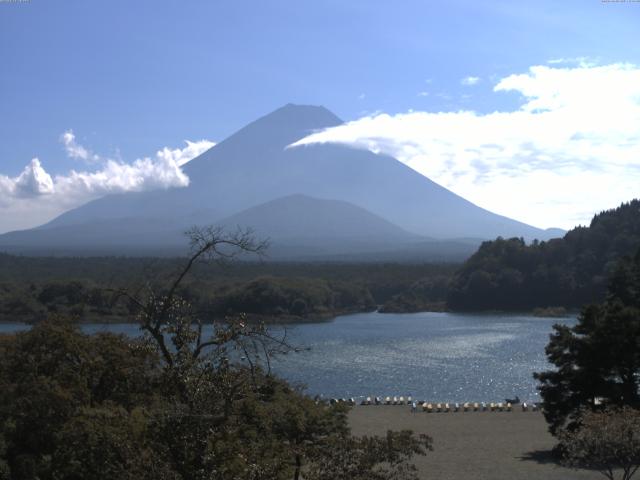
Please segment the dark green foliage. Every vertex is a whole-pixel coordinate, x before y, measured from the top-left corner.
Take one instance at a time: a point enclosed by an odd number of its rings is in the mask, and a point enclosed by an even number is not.
[[[91,421],[92,416],[103,407],[114,408],[113,415],[122,414],[151,398],[160,372],[156,357],[151,350],[137,342],[130,342],[127,338],[103,334],[88,336],[80,334],[70,323],[60,320],[46,322],[26,333],[5,337],[0,348],[0,403],[3,407],[0,413],[2,432],[8,445],[5,459],[13,473],[13,478],[88,478],[81,475],[66,476],[59,473],[56,464],[57,452],[68,447],[70,422]],[[115,428],[114,421],[105,421],[103,425]],[[108,436],[126,433],[115,432],[102,432]],[[122,426],[129,425],[128,420],[122,420]]]
[[[565,431],[560,435],[564,464],[577,469],[584,468],[598,471],[608,479],[613,480],[617,477],[621,480],[630,480],[636,473],[640,467],[640,411],[629,407],[607,409],[601,412],[593,412],[587,411],[581,416],[579,429],[572,431]]]
[[[99,287],[91,281],[69,281],[59,280],[40,283],[34,277],[33,282],[16,283],[7,283],[0,285],[0,321],[12,321],[35,322],[43,320],[52,314],[81,318],[85,321],[103,322],[107,323],[124,319],[135,311],[127,302],[113,302],[111,293],[104,287]]]
[[[296,471],[305,473],[304,478],[332,478],[322,474],[322,466],[332,463],[334,472],[362,470],[362,476],[386,467],[383,462],[392,461],[393,469],[411,471],[408,461],[414,453],[423,453],[429,439],[414,437],[409,433],[391,434],[391,440],[352,438],[347,427],[345,407],[319,404],[280,381],[261,372],[222,362],[214,363],[212,356],[205,362],[190,361],[176,352],[174,366],[168,366],[150,343],[109,334],[84,335],[70,322],[55,320],[40,323],[28,332],[2,337],[0,353],[0,478],[25,479],[277,479],[294,478]],[[333,478],[353,478],[344,475]]]
[[[353,312],[370,311],[376,306],[391,301],[391,305],[410,304],[409,310],[429,309],[432,304],[443,304],[446,294],[444,286],[457,266],[448,264],[438,265],[318,263],[264,263],[238,262],[231,268],[213,264],[194,266],[192,274],[184,283],[179,293],[199,310],[212,317],[221,318],[230,311],[244,311],[268,321],[276,317],[276,321],[311,319]],[[135,314],[135,306],[123,299],[113,302],[113,290],[122,288],[135,289],[148,284],[159,290],[181,265],[179,259],[91,258],[40,258],[18,257],[0,254],[0,321],[38,322],[53,314],[77,317],[80,321],[107,323],[131,321]],[[386,311],[399,311],[390,307]]]
[[[612,278],[607,299],[602,305],[592,305],[583,309],[577,324],[573,327],[557,325],[546,350],[548,359],[557,369],[534,375],[541,383],[539,388],[544,401],[544,412],[552,432],[556,433],[566,425],[571,429],[576,427],[582,408],[595,409],[601,402],[608,405],[640,407],[640,396],[638,391],[640,379],[640,250],[633,259],[626,258],[621,261]]]
[[[324,451],[327,461],[314,463],[305,474],[305,478],[312,480],[407,480],[416,478],[417,468],[408,461],[415,455],[424,455],[432,449],[431,439],[423,435],[417,438],[409,431],[394,432],[388,431],[386,437],[367,437],[357,438],[344,436],[330,438],[319,447]]]
[[[369,291],[361,285],[351,285],[345,282],[336,281],[328,282],[322,279],[295,278],[261,277],[225,293],[214,300],[215,312],[241,312],[252,314],[272,316],[281,315],[309,316],[314,315],[334,315],[338,313],[345,313],[371,310],[375,308],[375,303]]]
[[[440,311],[445,309],[445,302],[442,300],[446,297],[451,279],[450,276],[440,275],[434,275],[434,276],[421,279],[411,285],[408,289],[394,296],[384,304],[380,311],[384,313],[398,312],[403,313],[403,312]]]
[[[634,200],[615,209],[598,214],[593,219],[589,227],[577,227],[566,234],[564,238],[541,242],[535,241],[528,246],[522,239],[498,239],[491,242],[484,242],[478,250],[454,276],[447,298],[447,305],[454,310],[528,310],[553,306],[578,308],[587,303],[604,299],[608,279],[620,258],[634,253],[640,245],[640,200]]]
[[[88,478],[95,479],[133,479],[144,478],[175,479],[180,478],[168,463],[158,455],[165,446],[149,437],[149,425],[150,419],[147,412],[142,408],[131,411],[113,406],[81,409],[61,427],[56,436],[56,446],[51,457],[51,466],[52,478],[84,480]]]

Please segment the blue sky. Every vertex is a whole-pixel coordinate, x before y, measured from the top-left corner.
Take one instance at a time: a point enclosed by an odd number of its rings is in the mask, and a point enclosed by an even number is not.
[[[410,112],[451,112],[466,110],[480,114],[516,110],[526,103],[521,89],[495,91],[495,86],[510,75],[523,74],[536,65],[580,64],[599,65],[624,64],[640,65],[639,32],[640,4],[577,0],[521,2],[505,1],[411,1],[395,2],[366,0],[332,1],[111,1],[107,2],[34,0],[19,2],[0,2],[0,118],[0,176],[15,180],[35,156],[49,176],[66,175],[71,169],[90,172],[102,169],[105,157],[126,164],[151,156],[164,147],[184,148],[184,140],[217,142],[250,121],[288,102],[324,105],[347,121],[382,112],[392,115]],[[75,142],[100,159],[94,162],[69,153],[60,137],[72,130]],[[37,206],[21,206],[22,210],[5,209],[0,215],[15,215]],[[478,82],[464,85],[464,77],[478,77]]]

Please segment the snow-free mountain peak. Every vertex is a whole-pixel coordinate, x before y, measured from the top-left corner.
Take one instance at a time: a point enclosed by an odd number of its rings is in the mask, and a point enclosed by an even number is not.
[[[39,234],[29,231],[16,235],[0,236],[0,247],[9,245],[19,250],[18,238],[30,245],[47,247],[47,230],[54,228],[58,244],[64,244],[66,234],[70,244],[78,244],[80,237],[91,243],[92,235],[77,235],[82,229],[108,231],[106,238],[136,239],[140,248],[151,248],[166,244],[170,234],[162,235],[160,226],[164,225],[175,231],[196,224],[213,224],[263,204],[262,211],[278,212],[279,229],[295,234],[301,225],[268,202],[298,194],[326,201],[346,202],[351,212],[361,209],[358,221],[377,219],[412,235],[443,240],[459,238],[492,239],[498,236],[547,239],[557,235],[490,212],[469,202],[391,157],[336,144],[317,144],[291,148],[286,147],[316,131],[344,123],[324,107],[288,104],[250,123],[187,164],[183,169],[190,179],[189,187],[107,196],[66,213],[38,229]],[[343,215],[319,201],[301,201],[296,210],[297,219],[306,215],[309,223],[316,220],[322,228],[334,232],[346,228]],[[380,243],[375,234],[365,236],[372,243]],[[249,223],[257,217],[246,214],[240,217]],[[398,237],[398,249],[406,241]]]

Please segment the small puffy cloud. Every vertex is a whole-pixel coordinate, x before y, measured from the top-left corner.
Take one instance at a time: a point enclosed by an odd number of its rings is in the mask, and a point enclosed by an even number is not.
[[[472,111],[438,112],[418,111],[394,115],[376,114],[311,135],[293,145],[331,142],[346,144],[392,155],[405,164],[474,203],[498,213],[542,227],[556,226],[569,228],[579,223],[587,223],[594,213],[640,196],[640,67],[631,64],[618,63],[602,66],[579,65],[570,67],[534,66],[524,73],[508,75],[494,85],[494,95],[517,94],[522,98],[522,106],[514,111],[499,111],[483,114]]]
[[[435,94],[435,96],[443,100],[447,101],[452,100],[453,97],[449,94],[445,92],[439,92]]]
[[[429,96],[429,92],[425,91],[422,91],[418,93],[417,96],[421,97],[425,97]]]
[[[475,85],[480,82],[480,78],[478,77],[472,76],[468,76],[462,79],[461,79],[460,83],[465,86],[471,86]]]
[[[33,159],[20,175],[12,178],[7,176],[0,175],[0,232],[36,226],[47,221],[69,209],[79,206],[88,201],[108,194],[115,193],[184,187],[189,184],[189,178],[180,168],[189,161],[215,145],[216,143],[206,140],[196,142],[186,141],[186,147],[171,149],[166,147],[156,152],[155,157],[140,158],[130,163],[100,158],[100,167],[93,171],[72,171],[64,175],[57,175],[53,178],[46,171],[38,159]],[[83,151],[87,153],[87,159],[94,155],[76,142],[70,130],[61,137],[66,146],[70,144],[78,158],[85,160]]]
[[[97,162],[100,160],[99,156],[94,154],[81,145],[76,142],[75,136],[72,130],[68,130],[60,136],[60,140],[63,144],[66,152],[69,158],[82,160],[90,163]]]

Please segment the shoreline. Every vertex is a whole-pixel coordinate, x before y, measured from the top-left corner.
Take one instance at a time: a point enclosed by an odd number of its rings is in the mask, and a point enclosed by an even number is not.
[[[556,318],[570,318],[579,315],[580,311],[568,310],[562,314],[541,314],[535,311],[504,311],[494,310],[472,312],[468,311],[439,310],[403,311],[383,311],[379,309],[337,311],[335,312],[314,314],[304,317],[290,315],[274,316],[262,316],[254,314],[247,314],[248,323],[258,323],[262,321],[267,325],[281,325],[327,323],[335,321],[338,317],[368,313],[377,313],[381,315],[414,315],[424,313],[438,313],[443,314],[487,316],[495,315],[502,316],[515,316],[543,318],[549,319]],[[125,317],[93,316],[89,319],[77,321],[78,325],[102,324],[106,325],[125,324],[137,324],[135,320],[127,321]],[[32,325],[42,320],[24,319],[8,319],[0,317],[0,325],[15,324]],[[211,323],[209,320],[203,323]]]

